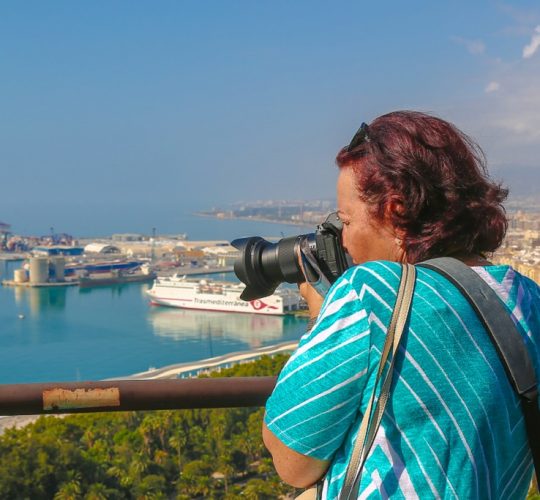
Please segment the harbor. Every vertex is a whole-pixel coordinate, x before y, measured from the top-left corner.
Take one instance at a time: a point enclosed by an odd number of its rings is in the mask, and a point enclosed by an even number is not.
[[[127,283],[136,282],[144,282],[154,280],[157,274],[143,275],[129,275],[119,276],[111,273],[97,277],[87,277],[77,278],[61,281],[49,281],[41,282],[23,281],[12,279],[6,279],[1,282],[2,285],[7,286],[32,287],[48,287],[79,286],[85,287],[92,286],[102,286]],[[213,267],[205,267],[199,268],[187,266],[181,266],[171,270],[165,270],[160,272],[160,276],[164,277],[176,274],[183,276],[192,276],[207,275],[233,272],[233,266]],[[15,259],[18,261],[23,259]]]
[[[185,234],[173,237],[147,238],[141,235],[115,235],[109,240],[81,240],[77,246],[73,240],[69,240],[70,245],[36,245],[25,253],[13,253],[5,252],[1,254],[3,261],[22,262],[21,267],[14,270],[12,276],[5,277],[1,283],[5,286],[25,287],[100,286],[126,283],[153,281],[158,275],[164,277],[176,275],[187,276],[232,272],[232,264],[238,253],[225,241],[185,241]]]
[[[187,278],[230,273],[241,252],[226,241],[216,240],[188,241],[185,234],[157,238],[155,234],[150,237],[134,234],[119,234],[107,239],[88,241],[76,241],[66,234],[58,244],[37,244],[26,254],[26,258],[1,284],[7,287],[24,288],[61,288],[77,286],[82,289],[142,283],[151,283],[152,287],[146,291],[151,305],[200,310],[250,314],[280,315],[297,313],[305,309],[306,305],[296,288],[282,286],[266,297],[243,301],[241,297],[245,287],[242,283],[209,279]]]
[[[0,286],[0,320],[3,326],[0,335],[0,348],[3,354],[0,375],[3,383],[92,380],[101,380],[139,374],[170,366],[183,365],[182,370],[203,360],[215,359],[233,353],[249,353],[270,346],[297,341],[304,332],[307,318],[300,315],[272,316],[268,315],[206,311],[151,306],[147,291],[151,285],[150,281],[89,287],[71,286]],[[214,273],[220,269],[193,269],[199,280],[236,281],[231,272]],[[0,278],[11,277],[21,262],[0,262]],[[212,273],[200,274],[204,270]]]
[[[75,237],[57,232],[40,237],[16,235],[11,227],[1,240],[4,245],[0,267],[0,319],[0,348],[3,354],[0,375],[2,383],[93,380],[123,377],[178,365],[188,366],[234,353],[251,353],[268,347],[297,341],[304,332],[308,319],[301,310],[285,316],[182,309],[152,305],[148,293],[154,280],[135,282],[124,281],[110,282],[111,269],[105,269],[106,263],[146,265],[160,278],[184,277],[195,280],[239,282],[232,271],[237,252],[228,242],[240,235],[259,235],[276,242],[280,235],[290,236],[299,232],[297,227],[267,223],[213,219],[185,216],[181,233],[159,234],[152,230],[147,233],[115,233],[105,237]],[[89,286],[81,286],[77,278],[85,274],[84,265],[97,280]],[[30,261],[37,258],[31,274]],[[185,232],[197,236],[190,240]]]

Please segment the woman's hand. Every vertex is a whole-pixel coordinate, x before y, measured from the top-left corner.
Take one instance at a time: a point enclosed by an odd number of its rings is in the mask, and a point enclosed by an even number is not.
[[[300,294],[304,299],[308,306],[309,314],[310,318],[316,318],[319,314],[324,299],[308,282],[303,282],[298,285],[299,287]]]
[[[298,264],[304,275],[304,279],[307,281],[298,284],[299,291],[302,298],[307,302],[310,319],[313,319],[318,317],[322,304],[325,298],[319,294],[313,286],[309,284],[306,277],[301,254],[298,257]]]

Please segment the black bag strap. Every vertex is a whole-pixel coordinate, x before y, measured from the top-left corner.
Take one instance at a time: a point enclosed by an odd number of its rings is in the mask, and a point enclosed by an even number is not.
[[[534,367],[530,356],[524,341],[516,326],[512,320],[506,307],[493,289],[472,269],[457,259],[445,257],[426,260],[418,265],[435,271],[447,278],[464,296],[473,308],[486,329],[496,349],[510,381],[515,391],[519,395],[524,416],[528,439],[533,458],[538,484],[540,484],[540,410],[538,404],[538,389]]]

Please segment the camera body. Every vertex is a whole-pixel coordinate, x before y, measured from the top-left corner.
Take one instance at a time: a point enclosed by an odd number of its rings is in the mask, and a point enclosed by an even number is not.
[[[253,300],[271,295],[282,282],[299,283],[305,281],[304,273],[307,272],[309,282],[315,281],[322,275],[331,285],[349,266],[347,255],[341,243],[342,224],[335,212],[332,212],[322,224],[318,225],[314,233],[299,235],[281,239],[275,244],[257,236],[233,240],[230,244],[239,250],[241,254],[234,264],[234,271],[237,276],[246,286],[240,297],[244,300]],[[315,265],[305,265],[303,270],[300,263],[305,256]]]

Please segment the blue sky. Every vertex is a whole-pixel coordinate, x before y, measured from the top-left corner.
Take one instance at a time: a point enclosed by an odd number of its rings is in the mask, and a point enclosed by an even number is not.
[[[239,200],[332,198],[337,171],[332,161],[338,149],[348,141],[360,123],[392,110],[407,108],[432,112],[454,122],[481,143],[493,168],[540,168],[540,4],[536,1],[506,2],[484,1],[382,1],[378,2],[270,1],[96,1],[0,1],[0,218],[17,228],[46,233],[50,225],[78,234],[110,217],[127,226],[168,224],[169,214],[220,205]]]

